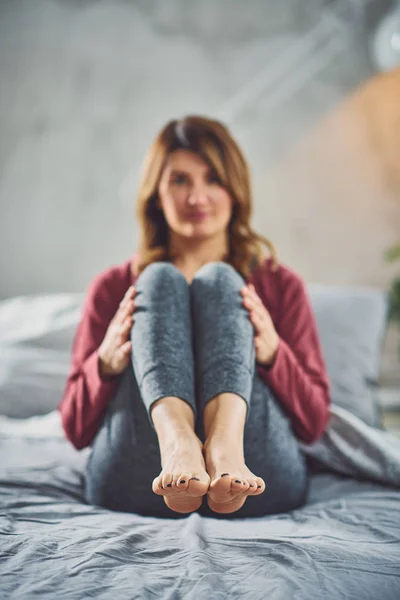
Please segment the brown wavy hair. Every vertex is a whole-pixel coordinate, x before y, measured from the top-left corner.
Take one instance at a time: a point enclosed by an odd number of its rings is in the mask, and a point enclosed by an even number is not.
[[[226,127],[219,121],[200,116],[187,116],[182,119],[169,121],[162,129],[153,142],[146,156],[137,200],[136,215],[141,228],[139,250],[139,259],[133,266],[134,275],[139,275],[146,266],[156,261],[170,261],[172,257],[169,248],[169,228],[162,209],[156,205],[160,179],[169,154],[178,149],[186,149],[199,155],[217,175],[222,184],[232,198],[232,214],[228,227],[229,250],[223,261],[230,264],[240,273],[247,278],[256,266],[262,264],[267,257],[262,248],[262,243],[268,247],[272,256],[271,268],[275,271],[278,267],[277,252],[272,242],[252,229],[249,222],[252,212],[252,200],[249,170],[247,163],[237,144]]]

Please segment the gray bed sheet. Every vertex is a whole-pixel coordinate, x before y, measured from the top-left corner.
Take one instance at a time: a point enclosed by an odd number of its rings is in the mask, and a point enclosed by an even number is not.
[[[305,506],[289,513],[250,519],[227,520],[208,518],[193,513],[182,519],[161,519],[111,511],[85,504],[82,497],[81,474],[90,449],[78,452],[64,439],[32,439],[0,434],[0,599],[46,599],[81,600],[87,598],[120,600],[131,599],[217,599],[236,598],[280,600],[344,600],[400,600],[400,490],[383,484],[327,472],[312,475],[309,497]]]

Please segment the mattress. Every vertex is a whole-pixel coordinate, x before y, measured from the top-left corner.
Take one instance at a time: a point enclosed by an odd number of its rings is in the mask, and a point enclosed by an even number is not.
[[[248,519],[216,519],[192,513],[180,519],[162,519],[113,511],[86,504],[82,494],[82,473],[91,449],[76,450],[64,437],[57,407],[68,372],[72,341],[80,314],[83,294],[59,294],[12,298],[0,303],[0,498],[0,600],[60,599],[67,600],[190,599],[217,599],[236,598],[280,600],[400,600],[400,440],[367,424],[365,407],[372,407],[372,396],[363,384],[354,398],[365,369],[371,377],[375,372],[383,320],[383,302],[372,292],[355,301],[353,291],[334,297],[331,290],[321,289],[313,298],[323,344],[332,369],[331,376],[340,394],[341,406],[333,406],[329,424],[319,443],[301,448],[314,466],[307,501],[303,507],[287,513]],[[333,317],[342,327],[330,327]],[[351,398],[353,415],[346,411]],[[350,324],[359,323],[356,331]]]
[[[398,600],[400,596],[400,491],[398,487],[329,471],[313,472],[307,502],[302,508],[286,513],[258,518],[229,520],[208,518],[193,512],[183,519],[163,519],[113,511],[86,504],[82,495],[82,473],[90,448],[77,452],[63,436],[58,411],[45,416],[19,420],[0,418],[0,598],[28,600],[32,598],[74,600],[87,598],[120,600],[165,598],[170,600],[239,598],[281,600],[322,598],[326,600]]]

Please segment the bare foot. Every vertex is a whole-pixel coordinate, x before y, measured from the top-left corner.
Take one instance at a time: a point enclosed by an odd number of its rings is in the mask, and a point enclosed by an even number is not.
[[[202,441],[194,434],[190,436],[185,435],[165,447],[160,446],[162,470],[159,476],[153,480],[152,489],[154,493],[164,496],[164,501],[170,509],[180,513],[189,513],[199,508],[202,503],[202,497],[206,494],[209,487],[210,478],[205,469],[205,464],[202,452]]]
[[[263,479],[253,474],[246,466],[242,454],[237,449],[232,442],[227,442],[214,436],[212,440],[208,441],[203,449],[206,463],[206,468],[211,480],[208,492],[208,505],[214,512],[221,513],[231,513],[237,511],[242,507],[248,496],[254,496],[262,494],[265,489],[265,483]]]

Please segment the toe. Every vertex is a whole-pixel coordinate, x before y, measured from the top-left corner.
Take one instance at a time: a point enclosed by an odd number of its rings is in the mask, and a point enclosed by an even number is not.
[[[248,488],[247,492],[249,495],[253,495],[258,489],[257,487],[257,483],[255,479],[251,479],[251,478],[247,480],[249,484],[249,488]]]
[[[171,490],[173,486],[173,477],[171,473],[167,472],[161,477],[162,486],[164,489],[164,491],[171,491]]]
[[[230,493],[231,489],[231,476],[221,476],[212,480],[209,487],[210,491],[211,491],[218,495]]]
[[[208,491],[210,482],[209,478],[207,479],[202,478],[201,480],[199,476],[195,475],[189,479],[187,491],[189,495],[196,497],[205,495]]]
[[[152,485],[152,489],[155,494],[159,495],[163,495],[164,491],[162,488],[162,481],[159,475],[153,480]]]
[[[248,480],[246,479],[242,479],[242,487],[241,491],[242,493],[245,492],[247,493],[250,488],[250,485]]]
[[[241,493],[245,491],[249,488],[249,486],[248,482],[244,479],[233,478],[232,480],[231,487],[231,491],[235,494]]]
[[[189,474],[182,474],[177,478],[176,483],[177,490],[178,489],[183,491],[187,491],[188,487],[188,484],[190,476]]]
[[[265,487],[265,483],[263,479],[258,477],[259,478],[256,478],[255,482],[257,486],[257,488],[255,492],[253,493],[256,495],[258,495],[264,492],[266,485]]]

